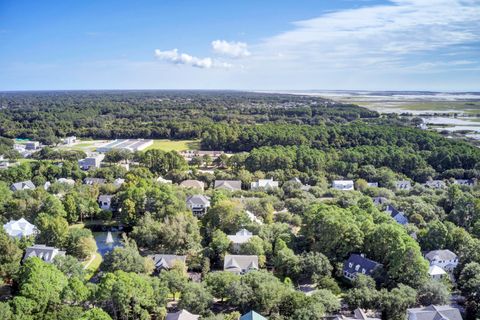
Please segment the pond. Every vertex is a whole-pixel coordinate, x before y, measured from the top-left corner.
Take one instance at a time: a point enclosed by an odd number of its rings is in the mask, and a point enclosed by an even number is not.
[[[98,249],[98,251],[102,257],[107,253],[113,250],[113,248],[120,246],[122,246],[121,241],[121,232],[109,232],[104,231],[100,232],[92,232],[96,242]],[[107,235],[110,233],[111,237]],[[107,237],[108,239],[110,241],[107,241]]]

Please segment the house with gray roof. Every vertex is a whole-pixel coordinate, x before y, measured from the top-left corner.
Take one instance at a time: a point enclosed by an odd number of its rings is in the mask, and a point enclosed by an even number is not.
[[[272,177],[271,179],[259,179],[259,180],[255,182],[251,182],[251,189],[254,190],[261,190],[274,189],[278,188],[279,184],[279,182],[278,181],[274,181]]]
[[[65,256],[65,251],[62,251],[54,247],[50,247],[45,245],[36,244],[32,246],[27,248],[24,256],[23,261],[31,257],[37,257],[48,263],[51,263],[56,256],[59,255]]]
[[[414,308],[407,309],[407,319],[410,320],[463,320],[460,312],[458,309],[448,305],[437,306],[435,305],[431,305],[426,307]]]
[[[196,315],[191,313],[184,309],[174,313],[167,313],[165,320],[198,320],[200,317],[200,315]]]
[[[404,214],[404,213],[398,210],[393,206],[391,205],[387,205],[387,207],[385,211],[398,223],[402,225],[404,225],[408,224],[408,219]]]
[[[27,190],[32,190],[36,188],[32,181],[30,180],[25,180],[27,181],[16,182],[18,183],[13,183],[10,187],[11,191],[16,192],[14,191]]]
[[[433,189],[442,189],[446,187],[446,185],[444,181],[442,180],[428,180],[424,185],[425,187]]]
[[[353,315],[350,315],[346,316],[342,314],[334,316],[332,319],[333,320],[380,320],[380,318],[372,317],[365,312],[365,310],[358,308],[354,310]]]
[[[476,184],[476,180],[474,179],[455,179],[454,181],[454,185],[455,184],[463,186],[467,186],[472,187]]]
[[[378,188],[379,187],[379,183],[377,182],[367,182],[368,187],[374,187]]]
[[[216,180],[214,186],[215,189],[231,191],[239,191],[241,190],[242,182],[239,180]]]
[[[252,270],[259,270],[258,263],[258,256],[254,255],[226,255],[224,259],[224,271],[232,272],[238,274],[244,274]]]
[[[332,183],[332,188],[336,190],[345,191],[349,191],[354,190],[354,182],[351,180],[334,180]]]
[[[104,154],[95,154],[90,156],[83,159],[78,160],[78,164],[81,169],[84,170],[88,170],[91,168],[99,168],[101,167],[101,163],[103,160],[105,156]]]
[[[378,263],[377,262],[367,258],[362,254],[351,254],[348,260],[344,263],[343,272],[344,277],[350,280],[354,280],[359,273],[364,274],[368,276],[372,276],[375,270],[382,267],[382,264]]]
[[[187,197],[186,202],[187,207],[191,210],[193,214],[200,217],[204,215],[210,206],[210,198],[206,196],[202,195],[193,195]]]
[[[10,236],[16,238],[28,237],[37,234],[38,232],[37,228],[33,224],[29,223],[26,219],[22,218],[18,220],[12,220],[5,224],[3,227],[6,233]]]
[[[449,250],[434,250],[427,253],[425,257],[429,262],[431,266],[437,266],[441,268],[450,273],[456,268],[459,262],[456,254]]]
[[[154,263],[156,271],[167,270],[171,269],[176,263],[181,263],[186,266],[186,256],[169,254],[155,254],[150,256]]]
[[[99,195],[98,200],[99,205],[102,210],[110,211],[111,209],[111,205],[113,197],[113,195]]]

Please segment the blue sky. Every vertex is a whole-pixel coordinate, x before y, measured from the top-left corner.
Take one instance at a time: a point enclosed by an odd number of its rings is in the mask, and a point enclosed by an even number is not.
[[[277,90],[335,89],[480,91],[480,0],[401,0],[387,1],[365,0],[261,0],[224,1],[174,0],[140,1],[105,0],[89,1],[12,1],[0,0],[0,90],[99,89],[222,89]]]

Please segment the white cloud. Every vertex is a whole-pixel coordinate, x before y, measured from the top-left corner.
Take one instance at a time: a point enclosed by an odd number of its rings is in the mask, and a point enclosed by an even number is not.
[[[235,58],[249,57],[252,54],[249,52],[247,44],[243,42],[230,42],[223,40],[216,40],[211,43],[213,49],[215,53]]]
[[[216,68],[229,68],[233,66],[228,63],[220,61],[215,60],[209,57],[204,58],[200,58],[184,53],[179,53],[177,49],[162,51],[156,48],[155,55],[158,59],[169,62],[175,64],[184,65],[188,65],[194,67],[205,69]]]

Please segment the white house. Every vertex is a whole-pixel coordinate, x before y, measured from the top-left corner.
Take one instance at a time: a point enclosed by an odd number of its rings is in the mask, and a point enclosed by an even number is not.
[[[35,226],[27,221],[26,219],[22,218],[18,220],[12,220],[4,225],[3,226],[4,229],[7,234],[12,237],[19,238],[26,237],[34,235],[38,232]]]
[[[26,190],[32,190],[36,188],[32,181],[28,180],[25,181],[19,182],[18,182],[11,185],[10,189],[15,192],[15,191]]]
[[[402,180],[404,181],[397,181],[395,182],[395,186],[397,190],[411,190],[412,186],[410,181],[406,180]]]
[[[332,183],[332,188],[338,190],[345,191],[349,191],[354,190],[354,182],[351,180],[334,180]]]
[[[259,180],[255,182],[251,182],[251,188],[252,190],[265,189],[273,189],[278,188],[279,184],[279,182],[278,181],[274,181],[272,177],[271,179],[259,179]]]
[[[434,250],[427,253],[425,257],[429,262],[431,266],[437,266],[450,273],[457,267],[458,263],[458,258],[456,254],[449,250]]]
[[[232,243],[233,247],[233,251],[238,252],[240,249],[241,245],[248,242],[253,235],[253,233],[245,229],[242,229],[239,231],[234,235],[229,235],[227,236]]]
[[[25,144],[25,149],[28,150],[36,150],[40,147],[40,143],[37,141],[30,141]]]
[[[172,313],[167,313],[165,320],[196,320],[200,318],[200,315],[193,314],[189,312],[186,310],[180,310],[180,311]]]
[[[440,280],[447,275],[447,272],[442,268],[438,266],[434,265],[433,265],[429,267],[428,273],[430,277],[434,280]]]
[[[66,145],[71,145],[75,143],[77,139],[76,140],[76,136],[71,136],[67,137],[63,139],[63,143]]]
[[[78,164],[81,169],[84,170],[88,170],[91,168],[100,168],[102,162],[105,156],[104,154],[96,154],[98,155],[93,155],[83,159],[78,160]]]
[[[156,182],[166,184],[172,184],[173,182],[172,180],[164,179],[164,178],[160,176],[160,178],[159,176],[156,180]]]
[[[406,319],[409,320],[461,320],[463,319],[459,310],[456,308],[449,305],[441,305],[443,306],[435,305],[431,305],[424,307],[407,309],[407,315]]]
[[[26,252],[23,261],[31,257],[37,257],[41,259],[46,262],[51,263],[55,257],[55,256],[60,255],[65,255],[65,251],[61,251],[58,249],[53,247],[49,247],[45,245],[36,244],[32,246],[27,248],[26,247]]]

